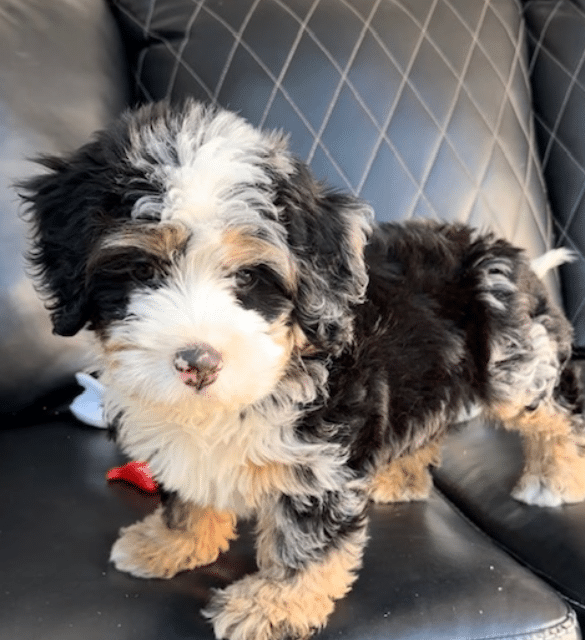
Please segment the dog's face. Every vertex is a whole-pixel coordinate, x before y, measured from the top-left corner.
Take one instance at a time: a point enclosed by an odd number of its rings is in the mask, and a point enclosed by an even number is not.
[[[211,110],[193,102],[177,113],[162,105],[151,105],[126,115],[112,128],[68,158],[44,160],[49,172],[23,185],[35,228],[35,244],[30,258],[50,299],[55,332],[70,336],[86,326],[97,335],[108,381],[124,394],[148,402],[170,404],[212,402],[232,409],[251,404],[268,395],[285,375],[292,360],[307,353],[338,353],[352,338],[352,305],[361,301],[368,281],[362,255],[372,217],[368,208],[352,198],[330,192],[314,181],[305,167],[290,156],[282,135],[261,133],[230,112]]]

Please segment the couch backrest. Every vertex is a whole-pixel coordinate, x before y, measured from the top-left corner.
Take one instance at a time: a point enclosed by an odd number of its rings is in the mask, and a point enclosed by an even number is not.
[[[164,99],[181,102],[187,95],[235,109],[257,125],[290,131],[292,148],[310,163],[317,175],[372,202],[380,221],[420,217],[464,221],[478,227],[488,227],[527,249],[530,256],[537,256],[554,244],[553,227],[547,204],[534,132],[528,75],[525,26],[520,4],[513,0],[321,0],[315,3],[304,0],[242,0],[238,2],[170,0],[110,0],[124,35],[135,80],[136,102]],[[553,277],[548,284],[555,291]]]
[[[495,230],[536,256],[557,243],[585,253],[585,238],[581,212],[585,187],[585,120],[582,76],[585,56],[585,15],[583,0],[531,0],[523,4],[514,0],[278,0],[202,0],[109,0],[118,30],[104,4],[33,0],[4,0],[0,17],[0,202],[3,221],[0,291],[3,334],[0,343],[0,410],[16,408],[80,365],[85,348],[82,343],[52,337],[46,316],[24,273],[25,228],[18,218],[18,201],[11,184],[38,169],[25,159],[41,152],[63,152],[87,140],[93,130],[106,125],[126,103],[126,61],[120,42],[125,46],[136,102],[166,98],[177,102],[189,95],[237,110],[257,125],[290,131],[292,147],[321,177],[372,202],[380,220],[420,217],[461,221]],[[585,350],[585,260],[562,268],[565,307],[576,329],[576,347]],[[558,280],[552,275],[546,284],[559,296]]]

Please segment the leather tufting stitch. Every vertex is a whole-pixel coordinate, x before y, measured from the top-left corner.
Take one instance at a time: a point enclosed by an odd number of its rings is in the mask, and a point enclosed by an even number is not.
[[[534,97],[534,106],[537,136],[553,214],[554,229],[557,244],[569,247],[578,253],[580,259],[563,267],[563,285],[567,312],[575,328],[577,346],[585,352],[585,228],[583,224],[585,213],[585,119],[583,115],[585,108],[585,8],[582,3],[565,0],[534,0],[526,3],[525,8],[530,53],[529,68]]]
[[[256,125],[290,131],[293,151],[309,162],[317,175],[372,202],[380,221],[421,217],[461,221],[493,230],[527,249],[532,257],[551,247],[553,234],[535,140],[525,46],[525,25],[515,0],[248,0],[224,3],[218,0],[168,1],[111,0],[126,36],[131,32],[133,45],[129,52],[135,78],[137,102],[164,99],[179,102],[189,95],[236,110]]]

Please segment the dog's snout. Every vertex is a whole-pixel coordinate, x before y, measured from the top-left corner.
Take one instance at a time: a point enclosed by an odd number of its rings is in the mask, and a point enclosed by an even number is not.
[[[206,386],[212,384],[215,380],[222,366],[222,356],[218,351],[209,345],[204,343],[191,345],[184,349],[177,351],[174,360],[174,365],[184,383],[199,390]]]

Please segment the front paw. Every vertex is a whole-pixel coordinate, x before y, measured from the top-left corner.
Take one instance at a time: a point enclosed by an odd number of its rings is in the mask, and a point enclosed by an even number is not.
[[[110,560],[118,570],[143,578],[170,578],[180,572],[209,564],[215,561],[221,551],[227,550],[230,540],[236,537],[234,531],[235,520],[231,514],[216,512],[212,510],[201,510],[202,515],[191,530],[170,529],[164,521],[162,507],[143,520],[121,530],[121,535],[112,547]]]
[[[166,548],[165,542],[168,536],[160,508],[143,520],[120,530],[120,536],[114,544],[111,551],[110,560],[119,571],[126,572],[141,578],[170,578],[185,568],[187,558],[182,554],[177,553],[177,549]]]
[[[222,590],[216,592],[207,608],[201,613],[212,621],[216,638],[230,640],[302,640],[307,638],[324,625],[334,606],[333,601],[326,593],[316,593],[308,586],[304,590],[298,586],[291,589],[286,582],[267,579],[255,575],[244,578]]]

